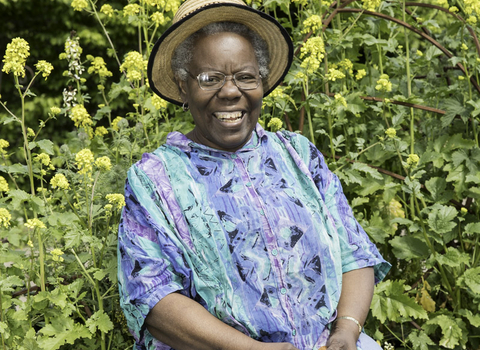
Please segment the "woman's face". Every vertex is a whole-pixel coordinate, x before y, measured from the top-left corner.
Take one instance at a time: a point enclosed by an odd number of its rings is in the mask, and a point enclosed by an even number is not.
[[[254,90],[238,90],[231,77],[228,77],[223,87],[219,90],[207,91],[200,88],[195,77],[203,72],[215,71],[223,73],[227,76],[240,72],[248,72],[258,76],[259,70],[253,48],[249,41],[238,34],[225,32],[201,37],[196,40],[194,47],[193,58],[187,69],[193,77],[189,76],[186,81],[179,81],[182,98],[189,105],[195,124],[194,130],[187,136],[196,142],[214,148],[227,151],[235,151],[241,148],[250,138],[257,122],[261,111],[263,92],[262,83]]]

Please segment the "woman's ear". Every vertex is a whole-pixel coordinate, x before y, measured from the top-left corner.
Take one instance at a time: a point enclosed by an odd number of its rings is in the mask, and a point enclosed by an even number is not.
[[[183,101],[186,102],[187,100],[187,82],[177,78],[176,80],[177,86],[179,90],[180,95]]]

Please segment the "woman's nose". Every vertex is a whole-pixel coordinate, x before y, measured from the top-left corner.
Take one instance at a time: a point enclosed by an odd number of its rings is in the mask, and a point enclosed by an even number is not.
[[[218,91],[217,96],[220,98],[232,99],[239,98],[242,94],[242,93],[238,87],[236,86],[235,82],[232,77],[227,77],[225,82],[221,89]]]

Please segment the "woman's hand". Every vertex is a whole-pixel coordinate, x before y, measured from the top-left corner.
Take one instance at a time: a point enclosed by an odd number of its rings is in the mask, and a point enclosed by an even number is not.
[[[356,344],[356,340],[358,337],[355,333],[350,330],[340,329],[342,328],[337,328],[333,334],[329,338],[326,345],[326,350],[357,350]]]

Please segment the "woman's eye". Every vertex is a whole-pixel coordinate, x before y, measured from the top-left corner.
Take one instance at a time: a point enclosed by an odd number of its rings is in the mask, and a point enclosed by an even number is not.
[[[238,76],[236,76],[236,80],[241,81],[250,81],[255,80],[255,76],[254,76],[250,74],[242,74]]]

